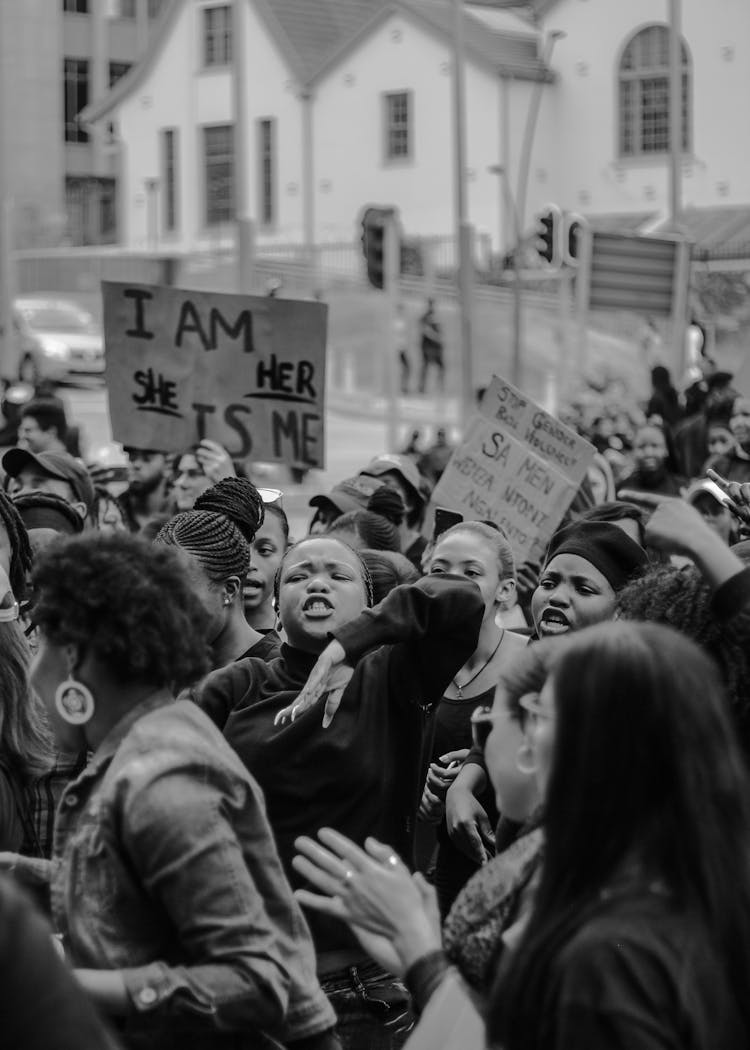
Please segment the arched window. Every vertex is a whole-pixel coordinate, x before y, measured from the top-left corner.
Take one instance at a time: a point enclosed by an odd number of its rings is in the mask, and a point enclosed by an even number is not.
[[[670,147],[669,120],[669,29],[663,25],[653,25],[639,31],[628,43],[621,58],[619,69],[619,152],[622,158],[667,153]],[[690,148],[690,64],[687,48],[682,42],[682,149],[687,152]]]

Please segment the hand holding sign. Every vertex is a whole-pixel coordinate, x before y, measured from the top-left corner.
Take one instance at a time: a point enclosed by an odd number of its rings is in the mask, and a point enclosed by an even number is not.
[[[226,478],[237,476],[232,461],[227,452],[219,443],[204,438],[197,446],[195,456],[204,473],[214,484]]]

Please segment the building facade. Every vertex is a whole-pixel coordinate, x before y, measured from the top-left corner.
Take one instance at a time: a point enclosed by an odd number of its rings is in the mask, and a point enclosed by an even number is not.
[[[369,204],[396,205],[406,234],[441,235],[453,232],[454,202],[451,11],[449,0],[245,0],[240,4],[244,135],[235,135],[234,39],[231,4],[208,0],[171,0],[143,61],[101,102],[89,106],[85,114],[94,129],[111,128],[121,181],[122,242],[128,246],[190,250],[231,237],[238,170],[260,241],[317,243],[352,239],[361,210]],[[668,0],[539,0],[525,4],[497,2],[513,11],[466,7],[466,172],[469,221],[499,248],[508,248],[517,232],[532,229],[534,212],[550,201],[602,223],[646,231],[658,227],[667,215],[669,166]],[[682,199],[687,210],[740,208],[750,202],[750,127],[733,115],[750,88],[750,4],[745,0],[682,0]],[[537,101],[539,105],[526,175],[522,149]]]
[[[186,251],[230,237],[234,211],[235,170],[244,170],[249,208],[260,241],[311,244],[352,239],[363,208],[373,204],[398,206],[405,232],[417,235],[453,234],[452,56],[450,3],[443,0],[246,0],[240,6],[244,93],[245,163],[235,165],[232,5],[204,0],[174,0],[144,61],[101,104],[90,107],[85,116],[97,125],[113,123],[121,150],[124,243],[131,247],[168,247]],[[531,96],[550,77],[538,57],[538,34],[518,23],[515,33],[490,29],[467,13],[465,20],[469,212],[478,230],[498,238],[502,227],[510,228],[508,193],[499,173],[519,151]]]
[[[11,202],[15,244],[20,247],[106,243],[117,241],[117,159],[109,147],[110,130],[106,124],[85,129],[76,118],[83,108],[104,96],[147,48],[149,36],[162,10],[164,0],[25,0],[0,4],[0,184],[4,197]]]

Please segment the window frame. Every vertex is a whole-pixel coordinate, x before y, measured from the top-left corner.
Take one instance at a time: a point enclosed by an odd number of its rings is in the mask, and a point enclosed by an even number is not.
[[[107,65],[108,83],[110,91],[118,81],[128,74],[133,64],[132,62],[118,61],[109,60]],[[113,73],[118,70],[117,75],[113,77]]]
[[[383,92],[382,99],[383,123],[383,134],[382,149],[383,163],[388,166],[414,163],[414,112],[413,91],[406,89]],[[401,99],[405,100],[406,119],[400,123],[404,126],[399,126],[398,122],[393,120],[392,105]],[[406,146],[405,152],[398,152],[391,149],[394,135],[400,134],[405,136]]]
[[[162,202],[162,225],[164,234],[174,234],[178,232],[179,226],[179,186],[178,182],[179,160],[179,129],[174,126],[162,128],[160,134],[161,176],[163,189]]]
[[[89,0],[63,0],[63,12],[67,14],[80,14],[87,15],[90,13],[89,8]]]
[[[616,154],[620,162],[628,163],[662,159],[670,153],[669,98],[670,77],[669,60],[669,27],[663,23],[650,23],[640,27],[628,37],[621,51],[616,68]],[[689,50],[683,37],[682,46],[681,150],[686,156],[691,153],[693,140],[692,107],[693,66]],[[657,46],[663,50],[666,43],[666,62],[648,63],[640,59],[648,47],[648,34],[658,31],[662,39]],[[652,99],[660,92],[663,98],[655,104]],[[630,69],[624,66],[630,57],[633,63]]]
[[[235,180],[236,176],[234,123],[229,123],[202,125],[202,167],[203,189],[203,223],[205,230],[215,229],[223,224],[233,221],[235,216]],[[216,217],[212,216],[212,202],[209,197],[210,180],[209,175],[209,158],[208,147],[210,133],[218,131],[228,131],[230,148],[228,152],[216,154],[213,159],[214,165],[229,164],[229,181],[228,200],[226,208]]]
[[[258,193],[258,225],[266,231],[276,227],[278,219],[278,194],[277,190],[278,156],[278,140],[277,119],[272,116],[257,119],[256,126],[256,142],[258,165],[257,177]],[[269,133],[266,140],[266,129]]]
[[[84,144],[89,142],[91,136],[80,124],[77,118],[79,113],[90,103],[90,87],[91,64],[89,59],[63,56],[63,120],[64,140],[65,144]],[[69,107],[70,91],[74,91],[76,108],[74,114]],[[74,77],[70,68],[74,63],[77,67]],[[81,83],[85,85],[84,89],[79,88]]]
[[[200,9],[201,25],[202,65],[203,70],[223,69],[231,64],[233,52],[233,33],[232,8],[231,4],[222,3],[218,4],[204,4]],[[217,16],[222,11],[223,25],[210,25],[211,20]]]

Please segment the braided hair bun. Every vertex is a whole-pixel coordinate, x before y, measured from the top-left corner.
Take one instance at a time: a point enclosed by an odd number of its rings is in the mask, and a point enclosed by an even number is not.
[[[384,485],[377,489],[370,498],[367,504],[367,510],[373,513],[378,514],[396,527],[401,525],[407,512],[401,495],[396,491]]]
[[[193,509],[221,514],[234,523],[248,543],[252,543],[256,533],[263,524],[265,513],[264,504],[255,486],[247,478],[231,477],[221,480],[197,498]]]

